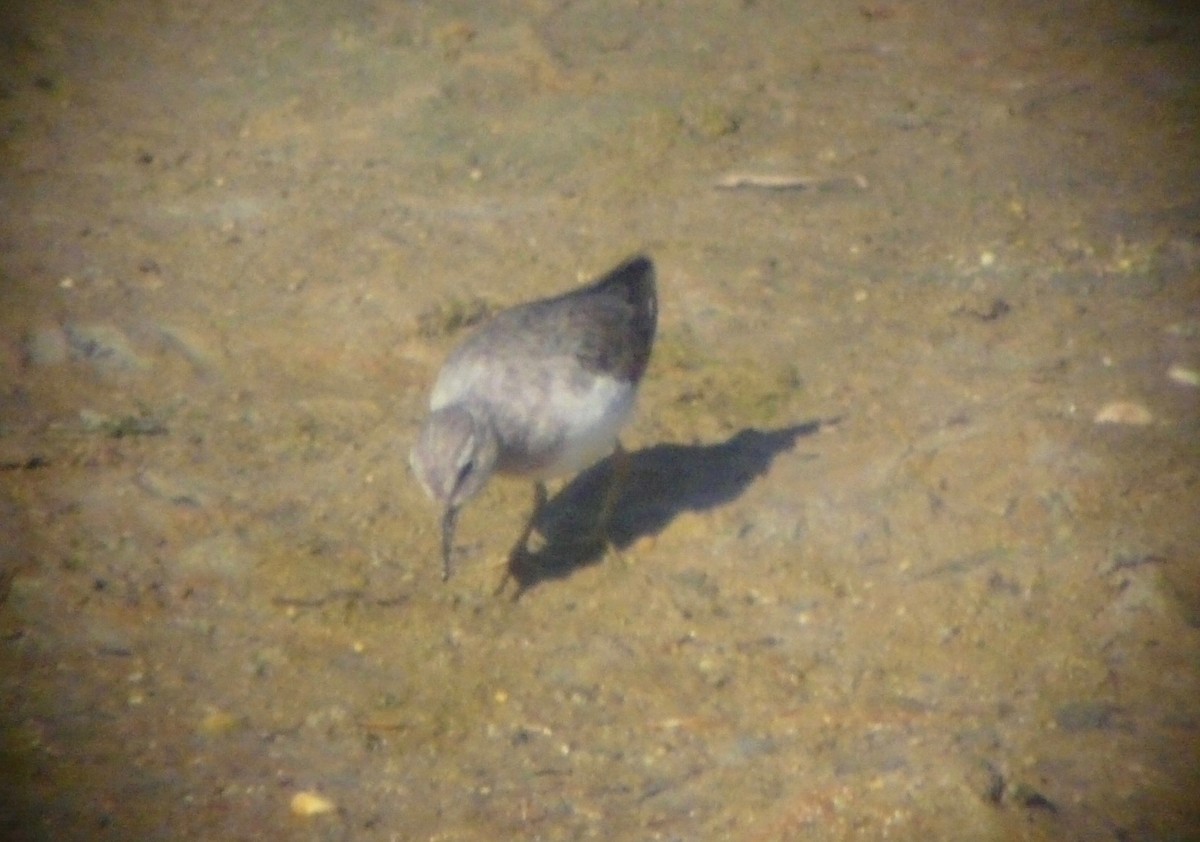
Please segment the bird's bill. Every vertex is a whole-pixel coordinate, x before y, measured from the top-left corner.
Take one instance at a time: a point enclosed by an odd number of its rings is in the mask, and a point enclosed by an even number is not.
[[[455,505],[447,508],[443,515],[442,526],[443,581],[448,581],[452,574],[452,559],[453,543],[459,510]]]

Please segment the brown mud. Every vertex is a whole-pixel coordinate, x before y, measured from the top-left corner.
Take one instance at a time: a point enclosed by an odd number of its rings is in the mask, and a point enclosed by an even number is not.
[[[0,31],[0,372],[0,642],[0,836],[33,840],[958,839],[1183,840],[1200,834],[1200,21],[1183,2],[666,2],[67,2],[8,4]],[[632,471],[611,526],[619,553],[577,552],[569,539],[596,502],[605,464],[553,490],[537,565],[500,596],[505,554],[529,508],[530,488],[497,481],[462,517],[458,577],[440,582],[437,515],[408,473],[406,457],[438,365],[468,324],[488,310],[569,288],[639,249],[659,264],[661,337],[626,442]]]

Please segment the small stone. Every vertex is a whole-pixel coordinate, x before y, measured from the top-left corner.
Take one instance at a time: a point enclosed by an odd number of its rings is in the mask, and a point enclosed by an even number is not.
[[[100,370],[140,371],[148,367],[148,363],[136,351],[126,335],[115,326],[104,324],[70,324],[65,327],[66,337],[71,353],[77,358],[90,363]]]
[[[131,415],[115,418],[85,407],[79,411],[80,424],[86,432],[103,434],[115,438],[142,435],[162,435],[167,433],[167,429],[161,420],[147,415]]]
[[[1186,339],[1193,339],[1200,338],[1200,320],[1190,320],[1185,322],[1174,323],[1166,327],[1165,331],[1170,335]]]
[[[1182,366],[1178,365],[1174,365],[1169,368],[1167,373],[1170,380],[1183,385],[1200,388],[1200,371]]]
[[[147,468],[137,474],[134,481],[137,486],[153,496],[180,506],[199,507],[203,506],[208,502],[206,496],[191,482],[178,476],[161,473],[151,468]]]
[[[202,719],[200,723],[200,732],[209,736],[219,736],[233,731],[239,726],[239,719],[229,712],[217,709],[210,709]]]
[[[1117,424],[1143,426],[1150,424],[1153,420],[1153,416],[1145,406],[1134,402],[1122,401],[1108,403],[1098,411],[1093,419],[1095,423]]]
[[[257,559],[254,555],[237,536],[231,533],[219,533],[185,547],[172,559],[168,560],[168,569],[185,576],[215,577],[230,582],[240,581],[255,566]]]
[[[331,800],[315,791],[300,791],[293,796],[290,804],[291,810],[296,816],[308,817],[335,812],[336,804]]]

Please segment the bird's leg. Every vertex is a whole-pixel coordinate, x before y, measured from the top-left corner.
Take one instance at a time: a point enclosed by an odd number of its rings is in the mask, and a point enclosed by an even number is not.
[[[544,483],[536,480],[534,488],[534,503],[533,508],[520,536],[509,553],[509,559],[520,558],[528,553],[528,542],[531,536],[538,518],[548,499],[547,491]]]
[[[513,546],[508,555],[505,573],[493,594],[498,595],[504,591],[510,579],[518,578],[518,590],[514,597],[518,598],[521,593],[521,588],[518,570],[528,557],[529,551],[527,545],[539,516],[548,499],[547,489],[542,481],[536,481],[534,491],[534,506],[520,536]]]
[[[629,455],[618,440],[611,458],[612,462],[611,474],[595,521],[595,539],[616,552],[617,548],[609,531],[610,520],[627,482],[630,470],[630,460]]]

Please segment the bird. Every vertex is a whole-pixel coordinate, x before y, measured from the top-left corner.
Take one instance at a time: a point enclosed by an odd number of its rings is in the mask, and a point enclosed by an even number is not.
[[[547,497],[545,480],[575,473],[611,454],[625,455],[617,437],[633,413],[638,389],[650,359],[658,316],[655,266],[649,257],[638,253],[584,287],[503,310],[481,325],[449,354],[433,385],[427,415],[409,455],[412,472],[428,496],[441,507],[442,580],[451,579],[454,535],[460,511],[496,474],[526,478],[534,481],[534,508],[513,552],[523,552]],[[615,500],[615,478],[597,521],[603,525]]]

